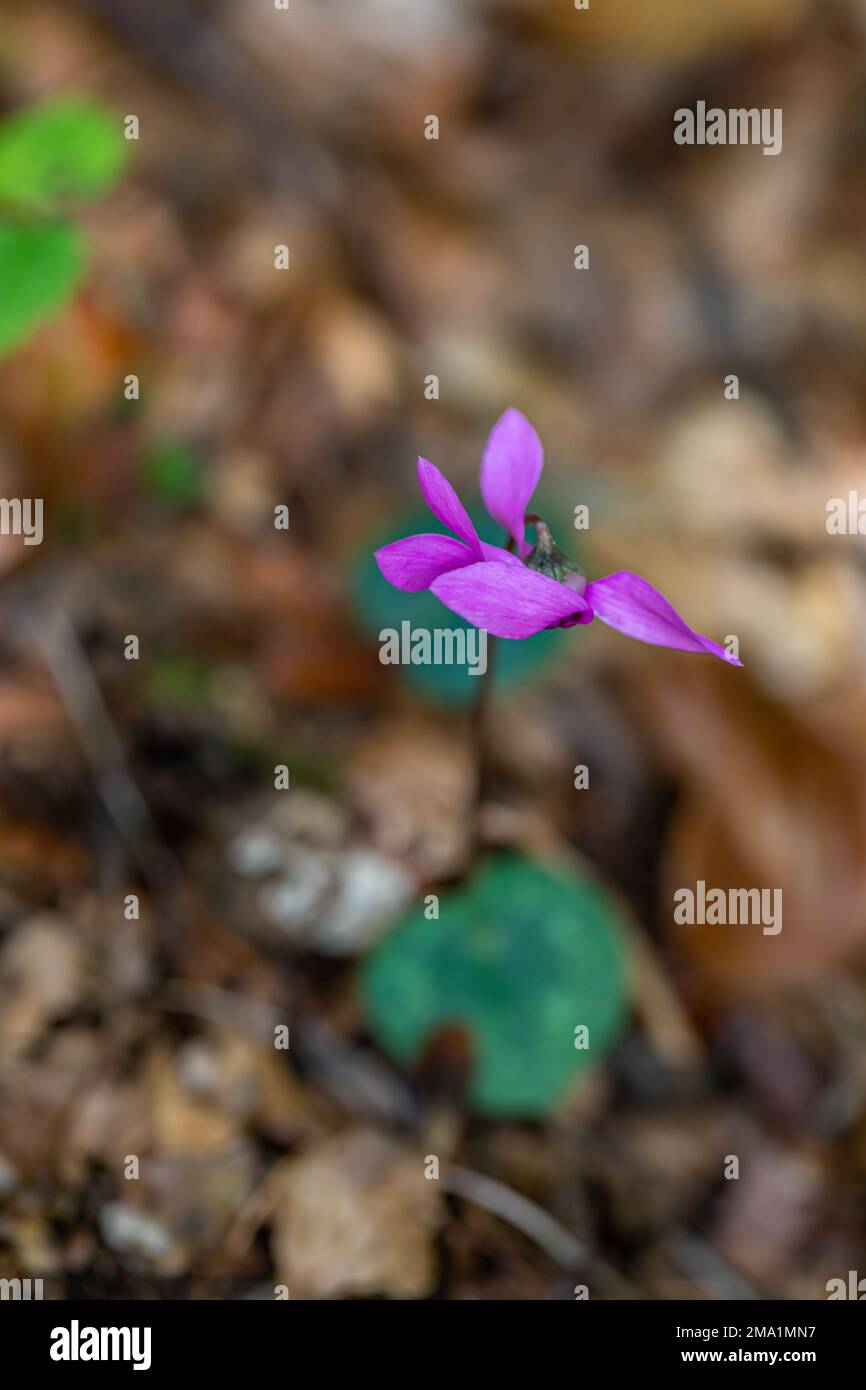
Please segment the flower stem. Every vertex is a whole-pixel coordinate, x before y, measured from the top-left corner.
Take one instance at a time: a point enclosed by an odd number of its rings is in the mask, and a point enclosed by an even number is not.
[[[497,648],[497,638],[487,634],[487,664],[484,673],[478,677],[478,687],[471,713],[471,737],[475,760],[475,781],[474,796],[471,814],[472,819],[471,832],[473,857],[481,850],[483,841],[481,821],[482,810],[490,789],[490,767],[488,733],[489,715],[494,685]]]
[[[471,714],[471,736],[475,759],[475,784],[473,802],[471,810],[471,828],[470,863],[483,849],[482,810],[490,790],[489,727],[489,712],[492,701],[497,651],[497,639],[487,632],[487,662],[485,671],[479,678],[479,684]],[[515,542],[510,536],[505,546],[508,552],[513,552]]]

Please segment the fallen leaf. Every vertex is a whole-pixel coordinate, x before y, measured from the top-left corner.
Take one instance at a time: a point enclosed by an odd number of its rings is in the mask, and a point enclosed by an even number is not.
[[[285,1175],[283,1196],[274,1220],[273,1251],[277,1281],[286,1284],[291,1298],[389,1295],[396,1298],[421,1298],[431,1293],[438,1275],[433,1240],[441,1218],[441,1205],[436,1183],[424,1177],[424,1157],[371,1130],[355,1130],[315,1147],[290,1164]]]
[[[5,999],[0,1021],[0,1052],[8,1059],[22,1054],[53,1020],[62,1016],[78,1002],[84,989],[84,953],[70,926],[60,918],[45,914],[33,918],[17,928],[6,941],[0,954],[0,985]]]

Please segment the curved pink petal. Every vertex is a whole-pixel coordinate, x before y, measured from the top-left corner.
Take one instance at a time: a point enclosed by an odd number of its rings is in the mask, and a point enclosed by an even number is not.
[[[464,544],[451,536],[430,533],[406,537],[384,546],[375,552],[375,559],[384,578],[398,589],[410,592],[427,589],[437,577],[457,567],[477,563],[477,555]]]
[[[485,561],[504,563],[519,567],[520,569],[524,568],[523,562],[519,559],[514,552],[482,541],[481,547]]]
[[[686,651],[712,654],[733,665],[742,666],[741,662],[719,644],[691,629],[661,593],[638,575],[623,570],[588,584],[584,593],[596,616],[612,628],[640,641]]]
[[[478,559],[482,558],[481,544],[475,528],[453,487],[437,467],[419,456],[418,463],[418,478],[420,489],[431,512],[446,526],[470,546]]]
[[[430,589],[443,603],[469,622],[495,636],[516,639],[527,638],[547,627],[589,622],[592,618],[592,611],[583,597],[565,586],[522,565],[518,567],[493,561],[473,564],[443,575],[431,584]]]
[[[525,557],[532,549],[525,540],[525,513],[543,468],[543,449],[537,433],[521,412],[512,408],[505,412],[491,431],[482,457],[480,483],[483,498],[490,516],[511,535],[517,544],[520,556]]]

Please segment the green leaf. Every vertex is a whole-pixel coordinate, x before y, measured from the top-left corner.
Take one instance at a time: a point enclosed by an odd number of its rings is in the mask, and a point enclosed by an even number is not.
[[[366,541],[348,585],[360,624],[376,643],[385,628],[400,631],[403,620],[411,622],[412,631],[448,628],[457,631],[471,626],[427,591],[407,594],[393,587],[382,577],[374,558],[374,550],[401,537],[419,533],[442,533],[448,530],[424,507],[405,513]],[[565,648],[563,643],[581,641],[578,628],[548,630],[522,641],[500,640],[497,645],[495,673],[496,688],[504,691],[538,678]],[[469,705],[477,692],[478,676],[471,675],[463,665],[403,665],[397,668],[407,683],[433,700],[450,705]],[[503,545],[503,535],[480,504],[467,508],[482,541]]]
[[[103,193],[115,180],[125,161],[127,150],[118,118],[94,103],[78,99],[63,99],[18,112],[0,124],[0,199],[31,209],[51,210],[65,197],[90,198]]]
[[[416,1061],[429,1037],[445,1025],[462,1024],[471,1037],[475,1066],[469,1095],[477,1110],[485,1113],[529,1117],[543,1114],[565,1097],[582,1070],[605,1055],[621,1030],[626,1012],[626,970],[619,914],[614,899],[593,876],[558,873],[526,857],[508,853],[485,863],[465,887],[441,898],[439,920],[427,920],[422,908],[413,908],[366,962],[360,981],[370,1028],[385,1051],[403,1066]],[[588,1048],[575,1047],[575,1028],[588,1027]]]
[[[142,472],[145,483],[150,491],[172,507],[181,508],[194,505],[202,500],[204,485],[202,464],[198,455],[182,441],[164,439],[156,442],[147,450],[142,461]]]
[[[83,239],[76,228],[64,223],[45,223],[31,226],[0,225],[0,353],[7,352],[64,305],[71,296],[84,271],[86,255]]]

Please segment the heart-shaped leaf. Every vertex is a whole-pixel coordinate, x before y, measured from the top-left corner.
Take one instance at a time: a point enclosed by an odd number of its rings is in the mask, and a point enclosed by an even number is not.
[[[126,148],[118,118],[94,103],[81,99],[66,98],[20,111],[0,123],[0,199],[31,209],[54,210],[60,200],[68,197],[91,198],[104,192],[115,180],[125,162]]]
[[[46,223],[34,225],[0,225],[0,353],[8,351],[65,304],[73,292],[83,272],[86,257],[83,239],[77,229],[66,223]]]
[[[485,863],[465,887],[441,899],[438,920],[429,920],[423,908],[413,909],[370,956],[362,973],[362,990],[371,1029],[385,1051],[403,1066],[417,1060],[428,1038],[446,1026],[461,1025],[469,1035],[474,1061],[469,1097],[479,1112],[529,1117],[542,1114],[563,1099],[586,1066],[604,1056],[624,1023],[627,990],[624,952],[616,901],[593,876],[561,873],[517,854],[506,854]]]

